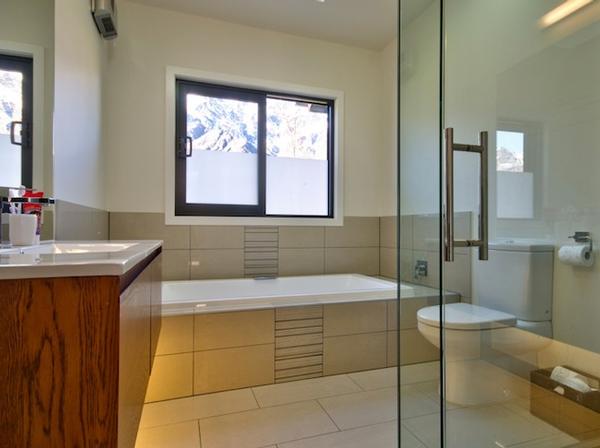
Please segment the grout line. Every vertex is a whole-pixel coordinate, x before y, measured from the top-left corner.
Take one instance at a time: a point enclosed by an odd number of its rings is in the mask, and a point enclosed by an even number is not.
[[[199,440],[199,448],[202,448],[202,433],[200,425],[200,420],[196,420],[197,424]]]
[[[350,374],[346,374],[345,376],[347,376],[349,380],[353,383],[363,391],[368,391],[368,389],[363,388],[358,382],[354,380]]]
[[[410,434],[425,447],[429,446],[425,443],[425,441],[420,438],[417,434],[410,430],[408,426],[404,425],[404,424],[401,419],[398,424],[398,428],[400,433],[400,437],[403,430],[408,432]]]
[[[340,427],[338,425],[333,418],[325,408],[321,402],[320,403],[319,399],[316,399],[314,400],[327,416],[335,426],[338,430],[338,431],[342,431]]]
[[[262,407],[259,402],[256,396],[255,392],[254,387],[250,387],[252,388],[249,388],[256,403],[258,409],[261,409]]]

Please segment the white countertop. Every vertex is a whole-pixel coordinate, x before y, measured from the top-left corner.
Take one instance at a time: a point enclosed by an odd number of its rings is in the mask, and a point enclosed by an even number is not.
[[[162,246],[162,241],[85,241],[63,242],[45,242],[37,246],[15,248],[0,250],[0,279],[15,279],[38,278],[96,276],[120,276],[126,273]]]

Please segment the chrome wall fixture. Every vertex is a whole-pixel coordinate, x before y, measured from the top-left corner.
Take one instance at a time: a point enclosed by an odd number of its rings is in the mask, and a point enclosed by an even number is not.
[[[454,143],[454,128],[446,128],[445,133],[445,194],[444,235],[444,259],[448,262],[454,261],[454,247],[479,247],[479,260],[488,260],[488,245],[489,241],[488,228],[488,133],[484,131],[480,132],[479,145]],[[455,150],[470,153],[476,153],[480,155],[480,202],[479,225],[479,240],[454,240],[454,154]]]

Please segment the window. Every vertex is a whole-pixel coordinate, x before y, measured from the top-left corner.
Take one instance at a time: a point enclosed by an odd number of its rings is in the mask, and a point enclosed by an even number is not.
[[[497,150],[496,154],[497,158],[497,171],[516,172],[524,172],[524,148],[525,136],[523,132],[519,132],[499,130],[497,133]]]
[[[540,158],[541,150],[541,129],[533,123],[507,122],[501,124],[496,133],[497,197],[497,217],[501,219],[533,219],[540,204],[541,185],[539,184],[541,177],[541,162]]]
[[[297,217],[332,218],[334,207],[333,100],[307,97],[181,80],[176,80],[176,113],[175,216]]]

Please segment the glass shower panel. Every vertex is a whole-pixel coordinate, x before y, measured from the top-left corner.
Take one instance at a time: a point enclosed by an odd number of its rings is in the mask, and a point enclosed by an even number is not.
[[[440,371],[440,327],[424,332],[417,314],[423,310],[440,304],[440,177],[439,136],[440,118],[439,107],[440,85],[440,1],[407,0],[401,2],[400,69],[400,121],[399,208],[398,212],[399,232],[399,264],[400,294],[398,320],[399,343],[400,419],[400,439],[402,447],[437,446],[441,432]]]
[[[600,132],[600,2],[567,0],[445,0],[443,11],[443,122],[438,134],[445,137],[441,152],[445,166],[443,199],[445,210],[443,258],[454,259],[443,263],[444,306],[440,310],[444,329],[445,351],[444,359],[446,407],[443,436],[443,447],[539,447],[600,446],[600,333],[598,329],[600,269],[591,252],[592,242],[600,233]],[[421,319],[433,328],[440,318],[432,311]]]

